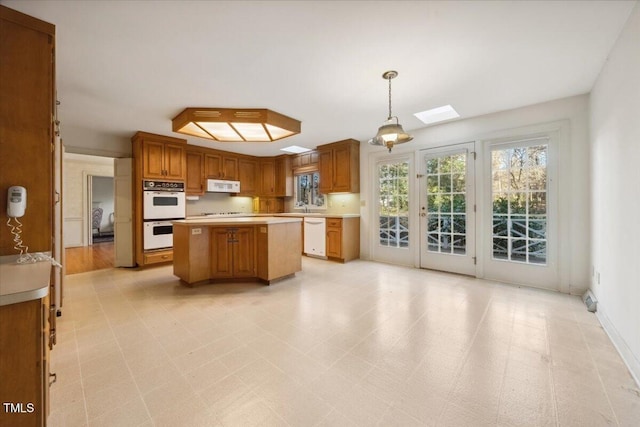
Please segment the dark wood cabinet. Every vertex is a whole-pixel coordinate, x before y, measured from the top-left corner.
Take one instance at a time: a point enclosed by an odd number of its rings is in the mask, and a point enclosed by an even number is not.
[[[318,147],[319,157],[318,169],[320,176],[320,192],[324,194],[342,192],[358,193],[360,191],[359,184],[359,142],[355,140],[351,139],[324,145]]]
[[[211,228],[211,234],[210,238],[211,244],[210,250],[211,258],[211,268],[210,277],[213,279],[246,277],[256,277],[255,244],[255,235],[253,226],[246,227],[217,227]]]

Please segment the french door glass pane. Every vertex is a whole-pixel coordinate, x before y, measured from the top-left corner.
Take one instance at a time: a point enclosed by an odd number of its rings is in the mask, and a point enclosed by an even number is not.
[[[409,164],[407,160],[395,163],[378,164],[379,195],[378,207],[379,221],[379,244],[382,246],[404,248],[408,247],[409,241],[409,226],[408,221],[409,207],[408,182]]]
[[[466,152],[453,155],[447,155],[440,157],[427,159],[426,195],[428,216],[427,250],[433,252],[461,255],[466,254],[466,159]]]
[[[548,144],[533,143],[529,146],[505,148],[496,148],[492,150],[493,248],[493,259],[535,264],[546,264],[547,256],[547,222],[548,218],[547,195],[548,182],[547,175]]]

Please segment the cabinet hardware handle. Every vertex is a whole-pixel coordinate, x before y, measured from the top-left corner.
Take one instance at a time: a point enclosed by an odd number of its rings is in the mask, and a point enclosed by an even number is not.
[[[168,255],[162,255],[161,258],[163,259],[167,259],[168,257]]]
[[[49,386],[50,386],[55,383],[56,383],[57,379],[57,374],[55,373],[49,373]],[[53,380],[50,379],[53,377]]]

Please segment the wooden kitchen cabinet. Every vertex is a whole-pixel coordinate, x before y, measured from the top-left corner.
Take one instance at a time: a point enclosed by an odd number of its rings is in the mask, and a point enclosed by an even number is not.
[[[10,410],[0,407],[0,426],[44,426],[49,412],[49,342],[52,337],[49,330],[49,295],[44,298],[0,306],[0,346],[2,354],[0,358],[0,402],[21,405]]]
[[[293,179],[292,160],[290,155],[283,155],[275,158],[275,195],[279,197],[288,197],[293,196]]]
[[[269,214],[274,213],[284,213],[284,202],[283,198],[273,197],[255,197],[254,200],[254,207],[253,209],[254,213],[265,213]]]
[[[202,195],[205,193],[204,176],[204,156],[202,152],[196,151],[186,151],[186,175],[185,190],[188,195]]]
[[[132,138],[133,144],[140,144],[140,151],[142,162],[142,179],[159,180],[172,180],[183,181],[186,177],[186,159],[185,152],[186,140],[142,132],[137,132]]]
[[[299,174],[316,171],[318,170],[319,155],[318,151],[314,150],[307,152],[298,154],[292,157],[291,162],[291,166],[294,174]]]
[[[344,263],[353,259],[359,258],[360,234],[360,229],[359,218],[327,218],[326,223],[326,254],[328,258],[339,261]]]
[[[205,177],[211,179],[238,180],[238,157],[228,154],[222,154],[220,151],[215,153],[205,153]]]
[[[257,176],[258,166],[258,160],[242,157],[238,159],[238,176],[240,183],[240,193],[237,195],[244,196],[255,196],[257,193],[257,188],[258,180]]]
[[[255,244],[256,244],[254,226],[239,227],[215,227],[211,228],[211,234],[210,238],[211,244],[210,252],[211,256],[211,266],[210,277],[214,279],[252,277],[256,276]]]
[[[260,187],[259,196],[275,196],[276,184],[275,161],[273,158],[266,158],[264,159],[260,159],[259,164],[260,172],[259,176],[260,180]]]
[[[349,139],[329,144],[318,146],[319,159],[318,166],[320,177],[319,189],[321,193],[326,194],[340,192],[359,193],[359,166],[360,162],[359,157],[359,142],[353,139]]]

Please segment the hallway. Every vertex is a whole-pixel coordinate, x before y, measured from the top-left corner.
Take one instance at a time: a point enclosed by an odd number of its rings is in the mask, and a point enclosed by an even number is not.
[[[114,263],[114,242],[99,243],[89,246],[74,247],[65,249],[65,270],[67,275],[75,274],[85,272],[104,269],[113,267]]]

